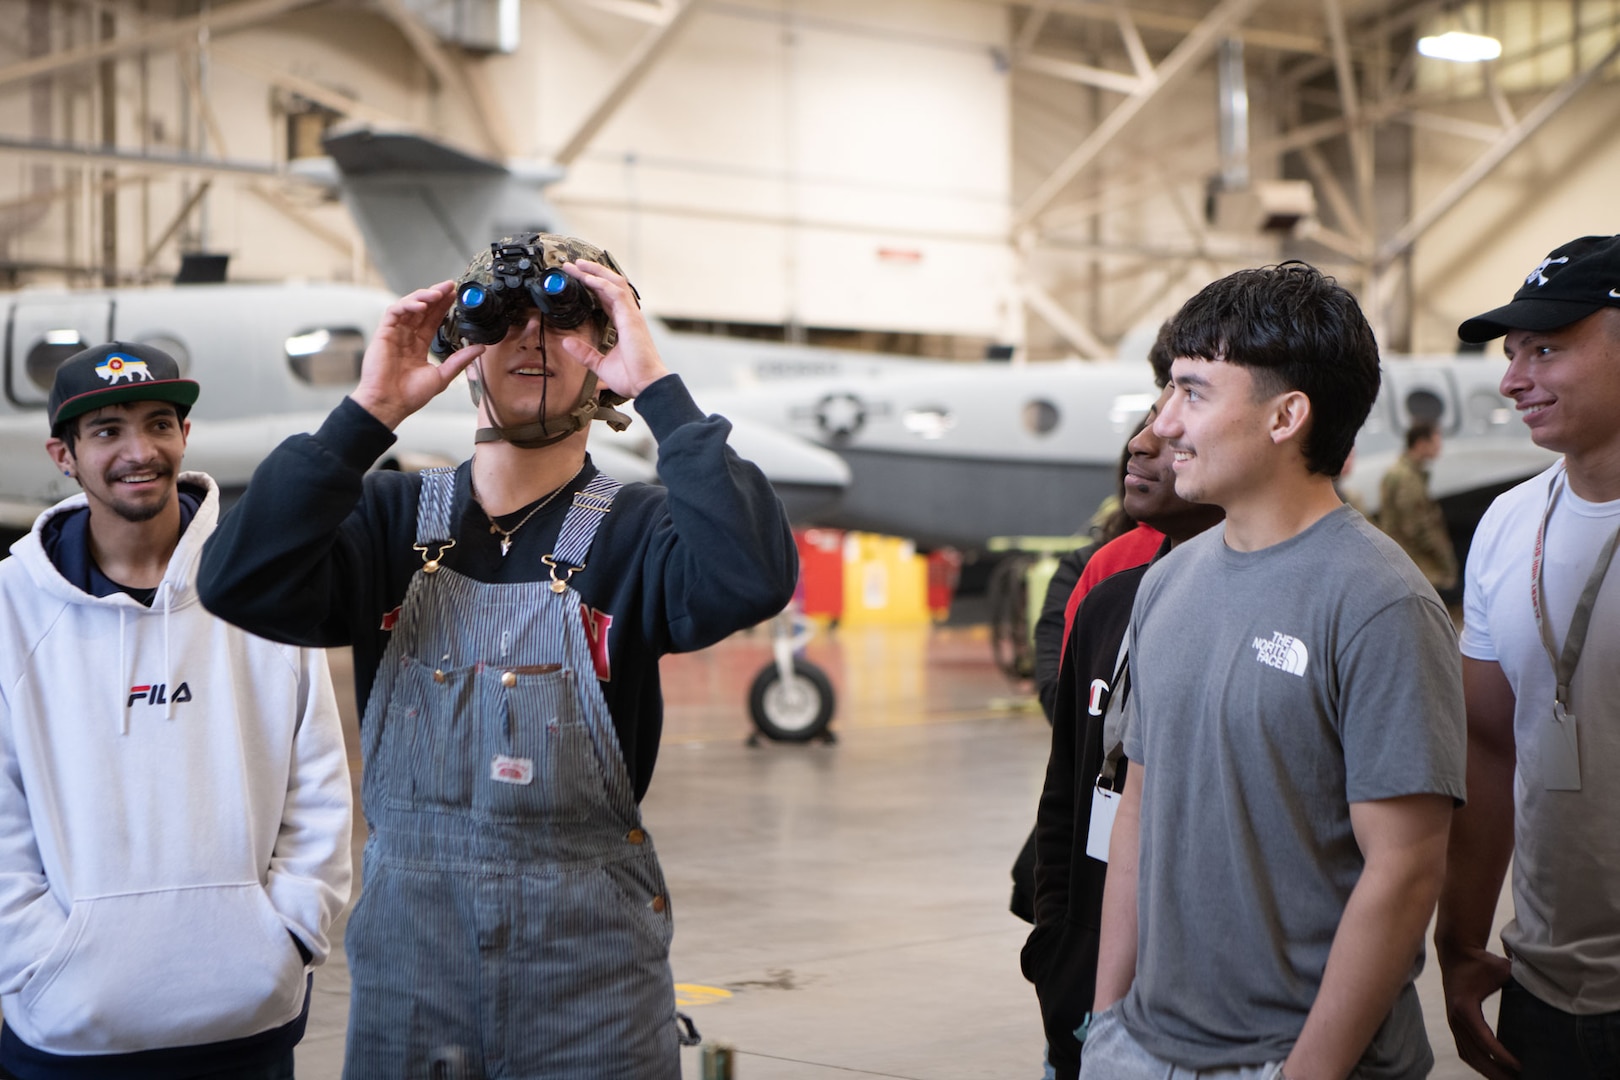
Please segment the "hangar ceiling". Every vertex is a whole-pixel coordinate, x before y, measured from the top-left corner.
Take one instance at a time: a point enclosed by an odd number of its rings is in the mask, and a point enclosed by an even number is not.
[[[1596,81],[1613,75],[1620,50],[1620,0],[1026,0],[941,0],[999,8],[1006,16],[1003,62],[1012,75],[1013,177],[1005,224],[1031,349],[1103,357],[1166,296],[1232,266],[1297,255],[1328,267],[1357,289],[1382,338],[1400,348],[1413,310],[1411,252],[1455,206]],[[0,92],[27,103],[33,125],[12,125],[0,139],[0,166],[23,178],[0,205],[1,244],[74,188],[62,177],[74,169],[88,189],[81,233],[99,230],[104,243],[4,264],[17,284],[43,272],[105,283],[150,279],[206,206],[214,184],[239,184],[305,232],[338,249],[355,241],[322,218],[278,151],[267,159],[227,152],[235,136],[211,109],[198,74],[220,64],[248,74],[324,123],[342,119],[445,136],[475,153],[506,160],[523,150],[490,67],[518,0],[112,0],[78,3],[6,0],[9,30],[1,41]],[[238,34],[308,8],[340,11],[393,29],[433,107],[414,111],[301,74],[293,59],[241,48]],[[594,102],[550,156],[565,167],[585,151],[705,6],[743,8],[750,0],[546,0],[557,11],[617,24],[624,45],[616,70],[602,72]],[[176,67],[191,85],[189,131],[167,145],[117,129],[113,66],[133,58]],[[181,184],[177,211],[148,229],[139,252],[117,251],[116,191],[133,184]],[[1417,37],[1446,28],[1492,33],[1505,43],[1501,58],[1481,64],[1425,65],[1417,59]],[[1409,174],[1414,140],[1441,135],[1474,146],[1443,184],[1418,193]],[[1230,119],[1198,138],[1177,137],[1166,118],[1193,102]],[[69,138],[49,118],[73,108],[85,119]],[[1105,287],[1131,277],[1144,284],[1124,303]],[[1135,214],[1155,217],[1152,229],[1118,227]],[[468,120],[455,126],[433,122],[451,111]]]
[[[1269,104],[1271,130],[1248,141],[1241,172],[1307,181],[1317,209],[1284,237],[1278,253],[1333,267],[1357,289],[1381,338],[1402,345],[1411,250],[1448,212],[1600,76],[1611,75],[1620,49],[1620,6],[1609,3],[1529,2],[1467,3],[1397,0],[1240,0],[1153,6],[1073,0],[1034,0],[1011,6],[1015,23],[1011,60],[1019,70],[1097,88],[1102,99],[1094,125],[1049,169],[1020,171],[1011,226],[1014,242],[1028,257],[1052,249],[1141,258],[1167,284],[1240,251],[1195,207],[1180,206],[1184,229],[1179,241],[1140,246],[1095,240],[1097,219],[1198,177],[1219,188],[1225,169],[1214,136],[1202,145],[1175,144],[1095,175],[1110,147],[1130,136],[1132,126],[1152,127],[1154,106],[1233,43],[1245,56],[1249,95],[1259,92]],[[1407,174],[1410,140],[1428,131],[1464,138],[1477,145],[1472,160],[1427,200],[1413,206]],[[1419,34],[1448,29],[1497,34],[1505,42],[1501,57],[1490,63],[1420,67],[1416,45]],[[1079,321],[1065,334],[1082,354],[1107,347]],[[1453,105],[1476,98],[1489,102],[1491,114],[1483,120],[1459,117]]]

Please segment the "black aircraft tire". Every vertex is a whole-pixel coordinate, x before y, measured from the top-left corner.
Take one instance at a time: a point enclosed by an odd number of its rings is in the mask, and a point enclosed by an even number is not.
[[[765,666],[754,679],[749,694],[749,709],[752,720],[759,732],[774,741],[789,742],[806,742],[823,734],[830,724],[835,708],[835,692],[826,674],[815,664],[796,658],[793,662],[794,689],[809,695],[797,703],[783,699],[785,688],[775,662]]]

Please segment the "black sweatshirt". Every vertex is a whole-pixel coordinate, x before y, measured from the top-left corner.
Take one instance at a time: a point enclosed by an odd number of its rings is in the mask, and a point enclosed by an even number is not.
[[[1081,1047],[1073,1033],[1090,1011],[1094,996],[1106,865],[1086,855],[1094,785],[1103,765],[1102,726],[1114,679],[1119,650],[1127,632],[1134,600],[1150,564],[1119,571],[1096,584],[1080,603],[1063,656],[1053,710],[1052,748],[1038,811],[1036,828],[1035,925],[1021,954],[1022,970],[1037,990],[1049,1045],[1048,1058],[1060,1080],[1069,1080],[1079,1073]],[[1121,758],[1112,786],[1122,791],[1128,763]],[[1107,687],[1093,707],[1089,694],[1094,679]],[[1168,540],[1160,549],[1155,561],[1168,550]]]
[[[665,653],[700,649],[784,609],[797,581],[797,554],[785,513],[762,472],[726,447],[729,421],[702,414],[677,376],[670,375],[647,387],[635,404],[659,443],[658,470],[664,487],[633,483],[622,488],[600,526],[584,567],[570,579],[607,643],[608,670],[602,684],[637,800],[645,794],[655,765],[663,717],[658,660]],[[423,558],[414,548],[420,476],[367,469],[395,440],[390,431],[351,399],[344,399],[315,434],[289,437],[259,466],[245,494],[205,545],[198,582],[206,608],[249,631],[280,642],[309,646],[353,645],[357,702],[362,715],[389,636],[387,628]],[[552,553],[573,495],[598,473],[588,458],[584,469],[561,494],[519,529],[505,558],[483,510],[469,497],[470,460],[457,468],[451,518],[456,543],[441,564],[481,583],[515,583],[550,580],[541,556]],[[511,530],[530,508],[499,518]]]

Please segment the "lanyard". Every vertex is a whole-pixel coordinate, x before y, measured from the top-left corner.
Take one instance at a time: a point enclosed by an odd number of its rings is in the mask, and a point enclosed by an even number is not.
[[[1117,657],[1110,698],[1104,714],[1102,729],[1102,738],[1105,755],[1097,782],[1098,786],[1111,785],[1118,768],[1118,762],[1124,757],[1123,742],[1125,735],[1125,721],[1124,708],[1130,692],[1129,661],[1129,628],[1122,642]]]
[[[1532,561],[1531,586],[1532,609],[1545,652],[1554,669],[1557,683],[1555,702],[1566,710],[1570,707],[1570,686],[1583,648],[1593,609],[1620,537],[1620,527],[1605,543],[1577,603],[1561,654],[1555,650],[1552,635],[1544,614],[1544,594],[1542,582],[1545,536],[1551,516],[1565,485],[1565,471],[1560,467],[1550,484],[1547,506],[1537,532]]]

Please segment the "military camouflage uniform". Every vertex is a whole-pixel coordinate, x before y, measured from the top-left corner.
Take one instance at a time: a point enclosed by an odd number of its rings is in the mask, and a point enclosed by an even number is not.
[[[1382,479],[1378,520],[1379,527],[1400,545],[1436,589],[1449,589],[1457,583],[1457,559],[1440,507],[1428,492],[1428,471],[1408,454],[1403,454]]]

